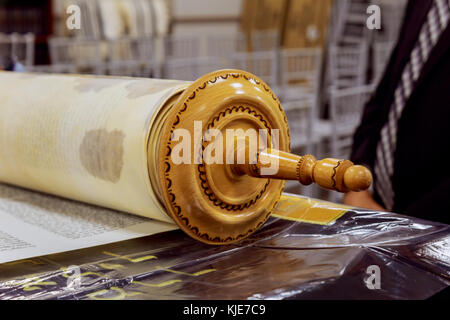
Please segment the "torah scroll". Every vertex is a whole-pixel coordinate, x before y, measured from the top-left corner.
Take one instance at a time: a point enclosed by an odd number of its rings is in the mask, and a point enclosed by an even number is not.
[[[280,197],[286,179],[297,180],[304,184],[315,182],[323,187],[339,191],[362,190],[368,187],[371,181],[370,172],[348,161],[333,159],[316,160],[313,156],[300,157],[290,154],[288,122],[277,97],[263,81],[247,72],[235,70],[223,70],[206,75],[192,83],[183,81],[68,75],[25,74],[0,72],[0,181],[15,185],[167,222],[175,222],[192,237],[209,244],[224,244],[241,240],[255,231],[265,222]],[[211,128],[224,133],[227,129],[259,130],[278,131],[277,149],[272,148],[258,149],[256,162],[228,163],[210,163],[205,160],[178,163],[171,157],[176,147],[174,132],[179,128],[195,135],[199,122],[201,138]],[[277,159],[280,168],[271,176],[263,174],[264,159]],[[205,139],[198,143],[194,140],[190,148],[193,158],[208,147]],[[246,135],[236,140],[249,140]]]

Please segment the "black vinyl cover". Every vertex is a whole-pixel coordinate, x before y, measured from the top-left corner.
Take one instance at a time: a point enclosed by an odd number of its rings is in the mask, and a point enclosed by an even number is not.
[[[353,209],[329,225],[318,225],[272,217],[257,233],[237,245],[219,246],[209,246],[193,240],[178,230],[107,245],[8,263],[0,265],[0,299],[228,299],[426,299],[449,286],[450,277],[450,229],[448,225],[424,221],[395,214]]]

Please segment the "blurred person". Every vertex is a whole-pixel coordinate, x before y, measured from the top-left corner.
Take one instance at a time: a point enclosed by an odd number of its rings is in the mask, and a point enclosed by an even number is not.
[[[390,211],[449,224],[450,220],[450,26],[450,0],[410,0],[407,6],[404,20],[397,43],[381,81],[375,93],[364,109],[361,123],[355,134],[351,159],[356,163],[365,165],[371,169],[374,175],[373,192],[349,193],[344,197],[344,203],[355,206],[382,211]]]

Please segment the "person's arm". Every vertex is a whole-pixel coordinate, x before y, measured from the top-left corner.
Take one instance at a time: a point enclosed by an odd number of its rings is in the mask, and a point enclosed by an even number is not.
[[[387,115],[389,112],[389,106],[386,107],[384,95],[386,91],[387,83],[386,77],[384,77],[374,94],[364,108],[363,114],[361,122],[354,135],[353,140],[352,152],[350,160],[356,164],[367,166],[373,174],[377,147],[379,140],[381,128],[387,120]],[[387,211],[378,203],[377,203],[369,191],[362,192],[350,192],[344,196],[344,204],[357,207],[380,211]]]
[[[378,144],[381,127],[385,120],[382,116],[383,115],[381,97],[383,84],[381,84],[376,93],[365,106],[361,123],[354,134],[353,141],[352,153],[350,158],[352,162],[368,167],[373,172],[374,165],[376,154],[376,149]],[[363,192],[349,192],[344,197],[344,204],[356,207],[364,208],[379,211],[387,211],[378,203],[377,203],[369,191],[365,191]]]
[[[376,149],[378,144],[381,127],[380,127],[384,120],[380,118],[380,106],[377,98],[378,92],[369,102],[365,107],[363,117],[360,125],[356,131],[354,136],[352,149],[351,160],[356,164],[364,165],[370,169],[373,174],[373,171],[376,154]],[[386,209],[376,202],[369,190],[362,192],[349,192],[344,197],[344,204],[356,207],[379,211],[386,211]]]
[[[369,191],[365,191],[361,192],[350,192],[344,195],[344,204],[349,205],[355,207],[363,208],[378,211],[386,211],[386,209],[376,202],[373,197],[370,193]]]
[[[390,103],[393,99],[391,95],[395,94],[392,89],[398,81],[396,78],[400,75],[392,71],[397,69],[399,58],[401,55],[398,42],[393,51],[384,75],[379,84],[375,93],[365,107],[360,125],[355,132],[353,139],[353,145],[350,160],[356,164],[367,166],[374,174],[374,166],[376,155],[376,151],[380,136],[380,132],[388,117],[390,107]],[[380,204],[376,202],[369,191],[359,193],[351,192],[345,195],[344,199],[344,203],[348,205],[381,211],[387,211]],[[417,2],[410,0],[407,5],[403,23],[400,32],[399,39],[402,39],[402,35],[406,34],[408,30],[408,17],[412,16],[413,12],[417,5]]]

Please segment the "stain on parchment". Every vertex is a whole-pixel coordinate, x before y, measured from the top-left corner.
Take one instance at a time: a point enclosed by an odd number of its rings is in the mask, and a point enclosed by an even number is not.
[[[86,133],[80,146],[80,159],[82,164],[87,171],[94,176],[100,179],[115,183],[119,181],[123,165],[123,155],[124,151],[123,147],[123,143],[125,136],[121,131],[116,130],[109,132],[104,129],[90,130]]]

